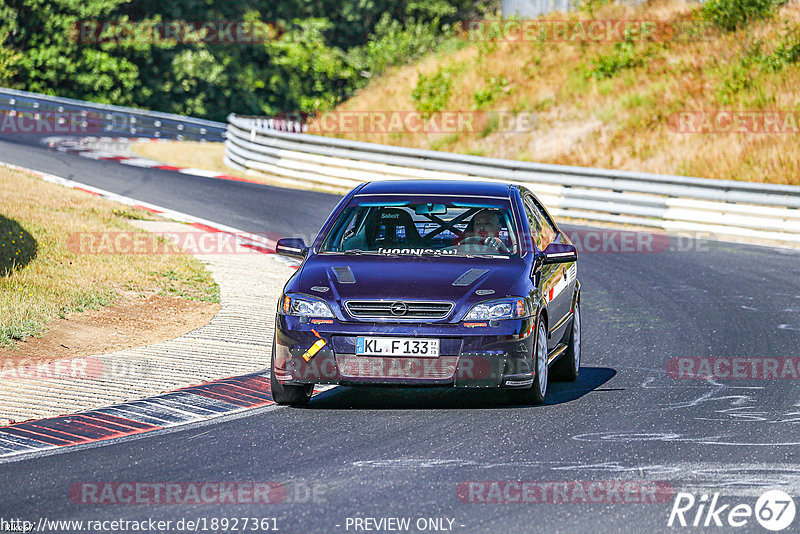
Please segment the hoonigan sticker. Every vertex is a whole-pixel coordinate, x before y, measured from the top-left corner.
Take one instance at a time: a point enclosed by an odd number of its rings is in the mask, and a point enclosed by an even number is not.
[[[421,255],[427,254],[434,255],[456,255],[458,251],[454,249],[453,250],[426,248],[387,248],[379,247],[377,252],[383,254],[398,254]]]

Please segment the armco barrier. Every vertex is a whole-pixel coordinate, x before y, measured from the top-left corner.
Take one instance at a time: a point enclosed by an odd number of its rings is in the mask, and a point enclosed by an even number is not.
[[[26,114],[35,118],[44,114],[81,114],[95,120],[100,117],[103,135],[111,135],[216,141],[226,140],[226,163],[234,168],[278,176],[284,180],[336,191],[345,191],[364,181],[406,178],[493,180],[528,185],[548,205],[554,215],[601,222],[632,224],[673,231],[707,233],[715,236],[766,240],[800,245],[800,187],[697,178],[523,162],[374,144],[306,134],[304,125],[287,120],[230,115],[227,124],[176,115],[0,88],[0,114]]]
[[[659,228],[669,231],[707,233],[714,236],[752,239],[800,245],[800,187],[676,176],[524,162],[374,144],[306,134],[303,125],[293,122],[231,115],[227,119],[226,164],[237,169],[279,176],[283,179],[330,190],[345,191],[362,182],[402,178],[492,180],[522,184],[531,188],[555,216]]]
[[[13,115],[24,114],[36,119],[47,114],[57,115],[60,123],[67,114],[85,117],[91,124],[90,135],[148,137],[169,139],[190,140],[223,141],[227,124],[217,122],[171,114],[144,110],[134,108],[95,103],[4,88],[0,88],[0,113]],[[81,130],[76,127],[75,131]]]

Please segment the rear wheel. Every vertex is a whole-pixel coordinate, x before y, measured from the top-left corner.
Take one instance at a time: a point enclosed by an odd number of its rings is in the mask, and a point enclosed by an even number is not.
[[[288,405],[301,406],[309,404],[313,391],[313,384],[301,385],[295,385],[283,384],[276,378],[274,365],[275,359],[275,339],[273,339],[272,357],[270,367],[270,386],[273,400],[280,405]]]
[[[532,386],[527,389],[512,389],[508,390],[508,395],[511,402],[515,404],[540,404],[544,402],[547,390],[549,370],[548,361],[548,355],[546,329],[544,322],[540,317],[537,327],[537,331],[533,354],[533,363],[536,368],[536,373]]]
[[[562,381],[573,381],[577,380],[579,374],[581,361],[581,332],[580,305],[579,301],[576,303],[572,327],[567,349],[554,365],[552,371],[552,375],[554,379]]]

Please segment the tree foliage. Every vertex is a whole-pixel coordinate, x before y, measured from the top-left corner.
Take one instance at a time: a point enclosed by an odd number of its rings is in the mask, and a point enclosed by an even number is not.
[[[6,0],[0,7],[0,84],[14,88],[99,102],[120,104],[221,120],[230,112],[271,115],[281,112],[312,112],[331,108],[385,69],[411,60],[453,38],[451,28],[460,20],[475,18],[496,7],[493,0],[245,0],[238,2],[183,0],[179,2],[148,0]],[[283,29],[266,42],[229,44],[195,41],[105,39],[88,42],[79,39],[81,25],[90,22],[161,22],[178,20],[194,22],[209,21],[263,21]]]

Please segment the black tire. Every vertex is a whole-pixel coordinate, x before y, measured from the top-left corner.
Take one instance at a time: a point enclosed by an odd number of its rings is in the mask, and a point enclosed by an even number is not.
[[[533,383],[530,388],[520,389],[511,389],[507,390],[508,397],[511,403],[524,405],[535,404],[542,404],[545,400],[547,388],[549,371],[548,363],[547,334],[544,321],[540,318],[537,324],[537,333],[535,338],[532,357],[533,363],[536,367],[536,372]]]
[[[313,384],[301,385],[287,385],[283,384],[276,378],[274,366],[275,354],[275,339],[273,339],[272,357],[270,367],[270,385],[272,397],[275,402],[280,405],[304,406],[309,404],[313,391]]]
[[[554,380],[563,381],[576,381],[579,375],[581,360],[581,330],[580,307],[580,301],[576,302],[575,313],[568,343],[568,347],[564,354],[555,362],[551,371],[551,375]]]

